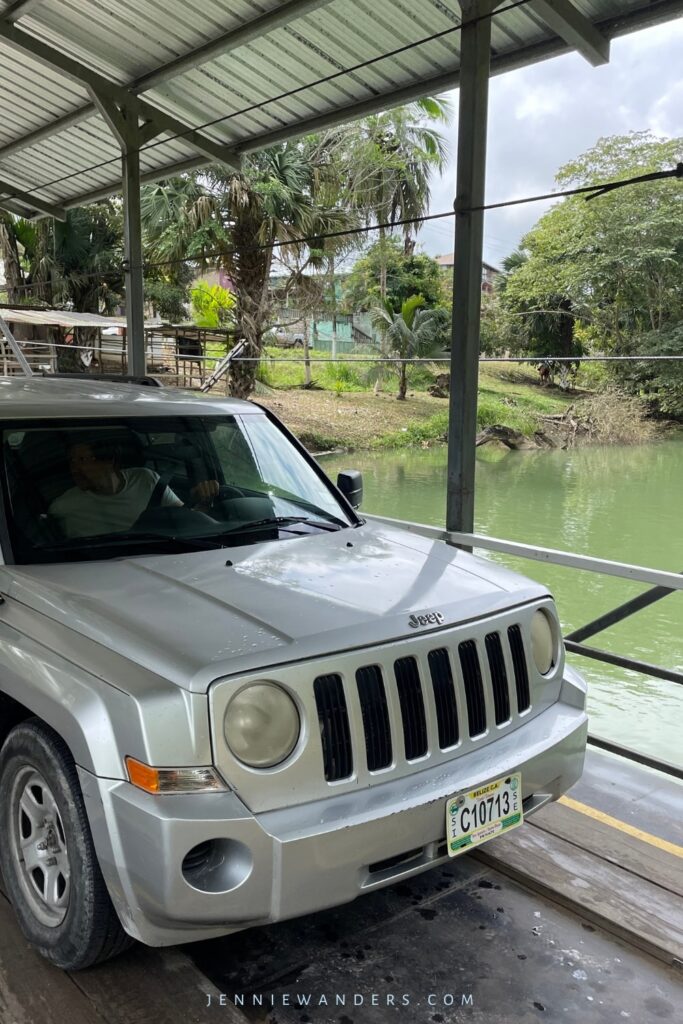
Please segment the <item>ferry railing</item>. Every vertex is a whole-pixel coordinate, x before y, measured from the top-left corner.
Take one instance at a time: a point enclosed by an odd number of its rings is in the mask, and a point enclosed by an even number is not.
[[[472,533],[457,532],[391,518],[366,514],[366,518],[392,525],[432,539],[437,539],[466,550],[481,549],[585,571],[623,578],[633,582],[649,584],[650,589],[610,610],[569,633],[564,638],[565,648],[570,653],[620,667],[669,682],[683,684],[683,672],[670,669],[587,645],[583,642],[673,593],[683,591],[683,574],[619,562]],[[646,754],[599,736],[589,734],[588,743],[683,780],[683,767]]]

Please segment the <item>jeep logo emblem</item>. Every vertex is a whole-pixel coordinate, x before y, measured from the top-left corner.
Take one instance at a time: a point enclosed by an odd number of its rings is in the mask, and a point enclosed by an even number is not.
[[[408,623],[411,628],[417,628],[432,625],[440,625],[444,623],[444,617],[442,613],[438,612],[429,613],[416,615],[414,614],[410,616]]]

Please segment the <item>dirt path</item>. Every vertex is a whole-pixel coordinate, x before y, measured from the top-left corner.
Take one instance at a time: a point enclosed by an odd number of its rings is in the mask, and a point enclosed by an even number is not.
[[[441,412],[447,414],[448,401],[419,394],[399,403],[393,395],[366,393],[343,393],[338,395],[330,392],[297,389],[277,392],[267,396],[256,395],[253,400],[274,412],[297,437],[313,450],[319,451],[338,447],[361,448],[370,447],[375,439],[388,434],[401,431],[408,422],[421,421]]]

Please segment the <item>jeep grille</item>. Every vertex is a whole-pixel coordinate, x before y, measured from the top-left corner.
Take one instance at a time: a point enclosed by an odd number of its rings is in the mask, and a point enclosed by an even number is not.
[[[503,632],[491,632],[486,635],[483,647],[474,639],[465,639],[452,648],[439,647],[427,652],[428,679],[423,678],[417,658],[408,656],[381,665],[375,663],[360,667],[346,685],[355,685],[361,710],[363,737],[356,737],[356,749],[364,748],[368,770],[374,772],[389,767],[399,750],[408,762],[418,760],[429,752],[425,701],[429,699],[424,686],[430,686],[435,712],[440,750],[455,746],[464,731],[471,738],[483,735],[494,723],[497,727],[511,719],[511,708],[515,706],[517,715],[530,708],[529,678],[522,632],[516,623]],[[314,691],[321,734],[325,779],[332,782],[350,777],[354,771],[351,726],[343,680],[340,674],[326,674],[315,678]],[[387,697],[387,675],[391,671],[398,695],[400,732],[392,736],[391,719]],[[481,657],[486,657],[492,695],[492,722],[488,721]],[[508,645],[514,675],[512,699],[505,658],[504,645]],[[466,711],[466,722],[458,721],[458,705]],[[454,672],[453,657],[460,671]],[[455,688],[460,687],[460,702]]]

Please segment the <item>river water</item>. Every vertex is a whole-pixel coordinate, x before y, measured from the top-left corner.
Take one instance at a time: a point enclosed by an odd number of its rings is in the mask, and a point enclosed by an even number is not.
[[[683,571],[683,438],[640,447],[594,447],[568,451],[511,452],[496,462],[477,461],[475,530],[486,535],[672,571]],[[683,685],[646,678],[636,673],[576,656],[570,658],[589,681],[590,732],[679,764],[683,763]],[[324,457],[320,462],[333,480],[340,469],[356,468],[364,472],[364,511],[443,527],[445,520],[446,449],[435,448]],[[616,578],[490,553],[490,557],[547,585],[556,599],[564,631],[569,632],[643,591],[646,587]],[[669,668],[683,670],[683,591],[671,595],[587,642],[594,646]]]

